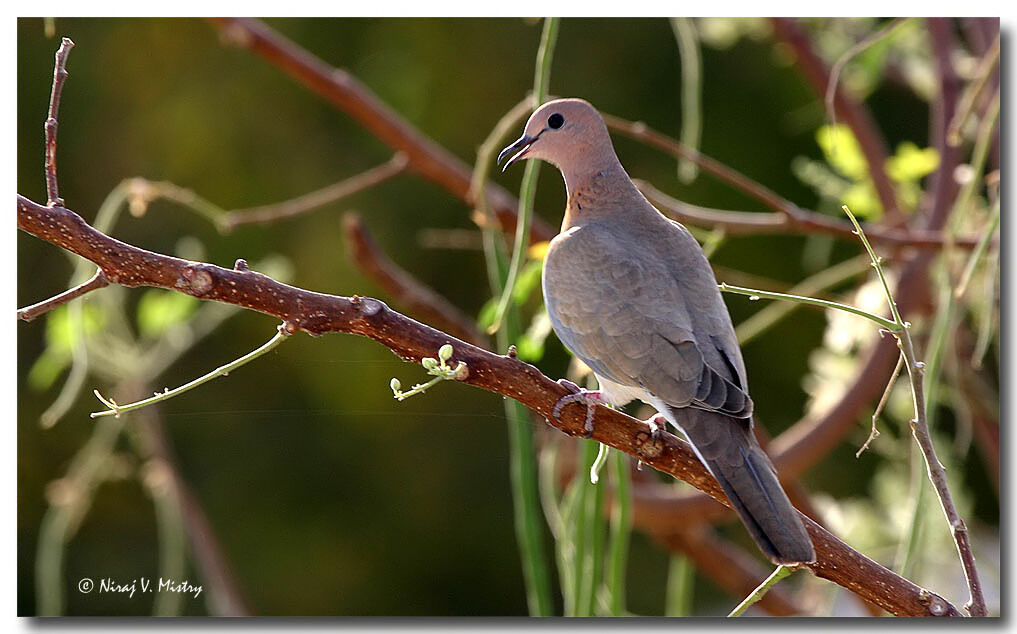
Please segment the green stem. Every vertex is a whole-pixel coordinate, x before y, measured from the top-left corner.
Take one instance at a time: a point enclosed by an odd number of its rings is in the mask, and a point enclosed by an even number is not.
[[[606,577],[610,615],[615,616],[623,616],[626,611],[626,575],[629,545],[632,526],[631,476],[629,469],[629,456],[623,452],[615,451],[611,456],[614,493],[611,517],[608,567]]]
[[[694,588],[694,567],[685,555],[676,554],[669,557],[669,565],[665,604],[665,615],[671,617],[682,617],[691,616],[692,599]]]
[[[978,263],[986,253],[988,246],[1000,223],[1000,201],[997,199],[993,207],[989,225],[981,237],[975,248],[970,255],[958,284],[954,293],[954,298],[959,299],[963,296],[976,268]]]
[[[588,473],[597,451],[597,442],[579,440],[577,469],[574,478],[575,484],[578,488],[578,502],[574,520],[575,524],[574,555],[576,574],[573,580],[573,593],[576,598],[575,612],[570,616],[592,616],[588,611],[590,600],[591,555],[590,551],[591,539],[594,523],[591,512],[597,487],[589,482]]]
[[[109,409],[99,412],[94,412],[89,415],[93,418],[108,416],[118,417],[123,413],[128,412],[172,398],[221,376],[226,376],[230,372],[263,355],[275,348],[287,338],[289,335],[281,325],[276,335],[265,344],[249,353],[202,376],[190,382],[172,390],[168,390],[146,399],[125,405],[118,405],[113,401],[102,397],[98,390],[94,391],[96,397]]]
[[[184,525],[176,489],[168,468],[156,462],[149,465],[152,469],[146,476],[146,480],[156,480],[147,483],[155,510],[159,543],[159,570],[161,579],[170,579],[178,582],[183,579],[186,572],[186,556],[187,550]],[[184,595],[174,592],[157,592],[152,615],[159,616],[180,616],[182,611]],[[160,470],[165,473],[152,474],[153,470]]]
[[[795,285],[790,291],[791,295],[808,296],[824,292],[862,273],[870,267],[869,261],[866,256],[860,255],[855,258],[850,259],[823,270]],[[739,342],[742,346],[756,338],[795,310],[801,304],[789,302],[778,302],[766,306],[738,325],[735,330]]]
[[[585,483],[590,489],[592,500],[589,511],[589,538],[588,571],[584,579],[584,616],[595,616],[596,596],[597,590],[601,585],[604,571],[606,534],[605,527],[605,515],[604,511],[606,491],[604,486],[598,486],[592,482]],[[587,442],[595,445],[599,455],[606,452],[607,446],[587,440]]]
[[[749,607],[762,599],[765,595],[777,582],[791,574],[794,569],[784,566],[778,566],[770,576],[765,580],[737,606],[729,613],[728,617],[737,617],[742,615]]]
[[[752,298],[759,298],[790,301],[840,310],[867,318],[877,323],[886,329],[895,332],[903,331],[903,325],[866,311],[848,305],[821,299],[788,294],[764,291],[730,285],[722,282],[719,286],[720,291],[746,295]]]
[[[680,136],[682,144],[693,151],[699,151],[702,123],[701,116],[702,68],[699,41],[691,18],[671,18],[670,21],[680,53],[682,93],[682,124]],[[679,178],[685,183],[691,183],[699,173],[697,164],[685,158],[679,158],[678,167]]]
[[[494,319],[487,333],[492,334],[498,331],[512,297],[517,279],[529,242],[530,227],[540,166],[540,161],[528,161],[526,165],[520,191],[515,237],[510,267]],[[558,31],[559,18],[545,18],[536,64],[533,95],[536,105],[542,104],[547,98],[551,64]]]
[[[902,319],[899,312],[894,298],[882,269],[882,258],[876,255],[859,223],[854,215],[846,205],[842,205],[842,208],[848,216],[852,224],[855,228],[855,232],[859,237],[870,258],[880,280],[894,320],[894,327],[888,328],[896,332],[905,330],[905,323]]]

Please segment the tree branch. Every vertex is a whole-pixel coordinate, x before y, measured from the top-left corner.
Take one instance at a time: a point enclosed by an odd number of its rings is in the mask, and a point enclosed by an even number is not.
[[[109,282],[101,269],[97,269],[92,278],[81,284],[58,295],[24,308],[18,309],[17,318],[24,321],[31,321],[40,315],[87,293],[93,290],[107,286]]]
[[[394,301],[406,307],[408,311],[462,339],[476,345],[484,345],[488,340],[477,328],[474,321],[436,292],[415,279],[391,260],[378,246],[359,215],[349,211],[343,218],[343,225],[353,263],[368,277],[377,283],[390,294]]]
[[[217,225],[225,232],[231,231],[238,226],[249,224],[265,224],[303,214],[317,208],[363,191],[403,172],[408,164],[404,154],[396,153],[389,161],[339,182],[284,202],[245,209],[232,210],[227,212],[217,221]]]
[[[182,292],[202,299],[230,303],[276,317],[312,335],[338,332],[361,335],[382,343],[403,359],[415,362],[433,355],[442,345],[449,344],[455,349],[451,364],[465,363],[469,370],[460,381],[518,400],[570,436],[584,436],[585,412],[575,407],[566,408],[558,420],[551,415],[554,405],[569,392],[535,368],[514,358],[491,353],[397,313],[378,300],[356,296],[349,298],[313,292],[283,284],[250,270],[233,270],[155,253],[121,242],[94,229],[75,213],[65,208],[40,205],[18,194],[18,228],[96,263],[111,281],[128,287],[151,286]],[[899,576],[857,552],[811,520],[802,516],[817,551],[817,563],[808,565],[816,575],[832,580],[897,615],[957,615],[957,610],[949,602]],[[641,462],[692,484],[715,499],[727,503],[722,490],[686,443],[667,433],[654,440],[647,425],[617,411],[599,407],[594,439],[638,458]]]
[[[817,212],[804,210],[783,199],[779,213],[742,212],[709,208],[683,202],[665,194],[646,181],[634,180],[637,186],[647,199],[662,211],[680,222],[708,228],[722,227],[730,235],[791,234],[819,234],[832,235],[844,239],[857,240],[849,223]],[[947,239],[941,231],[893,228],[867,223],[862,227],[873,242],[893,247],[914,247],[924,249],[941,249]],[[978,244],[979,236],[966,236],[951,239],[951,244],[969,249],[973,248]],[[647,128],[645,134],[658,134]],[[672,140],[659,139],[676,143]]]
[[[44,170],[46,178],[48,206],[63,205],[63,200],[59,197],[56,160],[57,142],[58,115],[63,86],[68,75],[66,68],[66,62],[74,43],[71,39],[64,37],[55,55],[55,62],[49,109],[44,126],[45,140],[45,153]]]
[[[393,149],[404,152],[411,169],[472,205],[469,195],[472,170],[465,163],[418,130],[382,101],[353,75],[344,70],[331,66],[258,20],[241,18],[210,18],[220,31],[225,41],[256,53],[358,121],[364,128]],[[492,183],[487,189],[489,204],[506,233],[514,233],[518,202],[508,191]],[[550,240],[555,234],[547,225],[534,219],[531,231],[531,241],[536,242]]]
[[[888,157],[887,144],[870,113],[866,108],[842,91],[836,91],[833,99],[835,110],[850,128],[856,138],[869,166],[869,172],[885,213],[892,223],[904,219],[898,203],[894,187],[885,170],[885,164]],[[776,35],[795,51],[799,66],[820,100],[824,100],[830,79],[830,70],[814,50],[806,32],[792,18],[772,18]]]

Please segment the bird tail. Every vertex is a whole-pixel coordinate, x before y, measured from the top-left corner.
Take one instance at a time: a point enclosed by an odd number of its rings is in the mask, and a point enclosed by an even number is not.
[[[751,430],[750,419],[735,419],[718,413],[689,408],[669,409],[669,418],[688,438],[700,459],[718,481],[751,535],[763,552],[775,563],[783,564],[815,562],[815,550],[798,513],[781,487],[772,463],[757,442]]]

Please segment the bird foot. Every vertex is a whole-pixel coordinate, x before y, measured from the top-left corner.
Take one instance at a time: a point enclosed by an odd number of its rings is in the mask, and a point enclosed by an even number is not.
[[[667,419],[662,415],[658,413],[644,420],[643,422],[650,426],[651,432],[651,436],[654,441],[658,441],[662,439],[662,435],[667,429]]]
[[[594,417],[596,405],[608,403],[601,391],[584,390],[574,383],[565,379],[560,379],[556,381],[571,392],[557,401],[553,408],[552,413],[553,418],[558,422],[561,409],[569,403],[581,403],[587,405],[586,420],[584,428],[586,438],[592,437],[594,429]]]

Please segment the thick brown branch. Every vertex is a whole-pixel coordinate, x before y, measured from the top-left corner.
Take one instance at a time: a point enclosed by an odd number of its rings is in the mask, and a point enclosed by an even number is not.
[[[284,202],[245,209],[233,210],[226,213],[219,222],[220,227],[227,232],[239,226],[247,224],[265,224],[303,214],[315,209],[363,191],[381,183],[403,172],[408,164],[404,154],[396,153],[390,161],[344,180],[326,187]]]
[[[722,227],[730,235],[775,233],[786,234],[826,234],[858,242],[850,223],[815,212],[798,209],[793,215],[731,211],[707,208],[682,202],[663,193],[645,181],[636,181],[637,186],[650,202],[672,217],[681,222],[709,228]],[[946,239],[942,232],[936,231],[899,229],[867,223],[862,226],[867,236],[873,243],[896,247],[908,246],[926,249],[941,249]],[[973,248],[979,240],[972,235],[953,239],[952,244],[967,248]]]
[[[109,282],[100,267],[89,280],[75,287],[48,299],[24,308],[17,310],[18,320],[31,321],[40,315],[52,310],[58,306],[68,302],[93,290],[107,286]]]
[[[462,382],[518,400],[570,436],[584,436],[585,408],[567,407],[556,420],[551,414],[555,404],[569,391],[532,366],[512,357],[494,354],[415,321],[388,308],[383,302],[370,298],[334,296],[295,288],[243,267],[233,270],[154,253],[122,242],[98,232],[71,210],[40,205],[18,194],[18,228],[97,263],[111,281],[126,286],[150,286],[176,290],[202,299],[229,303],[277,317],[297,329],[316,335],[334,332],[356,334],[378,341],[405,360],[416,362],[435,353],[443,345],[452,344],[454,352],[449,364],[465,363],[468,370]],[[896,615],[958,615],[957,610],[946,600],[897,575],[855,551],[807,517],[802,516],[817,550],[817,562],[808,566],[817,574],[839,584]],[[647,424],[610,409],[598,408],[598,421],[593,438],[639,459],[644,463],[687,482],[726,504],[721,488],[695,456],[688,444],[666,433],[654,439]]]
[[[56,161],[58,117],[59,109],[63,86],[68,75],[66,68],[67,57],[75,44],[71,39],[64,37],[55,55],[55,63],[49,108],[44,126],[45,140],[45,150],[44,171],[46,178],[48,205],[63,205],[63,200],[59,197]]]
[[[851,129],[867,161],[871,178],[884,210],[892,223],[903,219],[893,185],[884,169],[888,157],[887,144],[871,114],[865,107],[842,91],[837,91],[833,98],[835,111]],[[800,68],[820,100],[824,100],[830,79],[830,70],[814,50],[806,32],[792,18],[772,18],[776,35],[794,50]]]
[[[393,262],[378,246],[361,219],[357,214],[351,212],[344,215],[343,224],[352,261],[362,272],[388,292],[395,302],[405,307],[407,311],[461,339],[477,345],[484,345],[488,340],[477,328],[474,321],[465,315],[443,297],[417,280]]]
[[[470,204],[469,194],[472,171],[469,166],[414,127],[382,101],[353,75],[344,70],[331,66],[258,20],[235,18],[211,18],[212,22],[220,29],[226,41],[255,52],[355,119],[367,130],[393,149],[403,152],[413,170]],[[492,184],[487,187],[488,200],[504,231],[510,233],[514,232],[518,201],[502,187]],[[531,230],[531,242],[548,241],[555,234],[546,224],[534,218]]]

